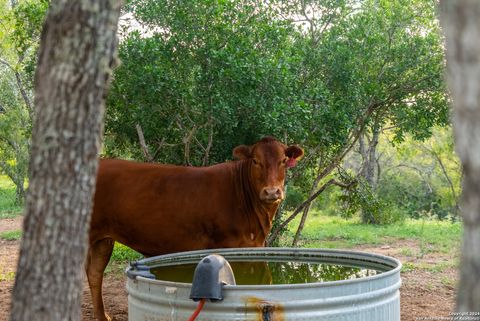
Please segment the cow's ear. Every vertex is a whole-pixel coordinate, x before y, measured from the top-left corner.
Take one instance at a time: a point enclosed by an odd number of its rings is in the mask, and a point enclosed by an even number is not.
[[[285,150],[285,154],[288,158],[298,160],[302,158],[304,154],[304,153],[303,149],[295,145],[291,145]]]
[[[251,158],[251,147],[246,145],[242,145],[235,147],[233,150],[233,157],[238,160],[242,160],[246,159]]]
[[[296,161],[302,158],[303,154],[304,154],[303,149],[295,145],[291,145],[285,150],[285,154],[288,158],[286,165],[287,168],[295,167],[296,165]]]

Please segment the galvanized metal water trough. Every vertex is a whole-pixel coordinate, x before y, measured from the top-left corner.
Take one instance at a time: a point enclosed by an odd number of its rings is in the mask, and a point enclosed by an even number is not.
[[[197,263],[208,254],[220,254],[230,262],[241,261],[255,261],[264,260],[273,261],[326,262],[339,263],[343,265],[360,266],[383,271],[379,274],[360,278],[337,281],[299,284],[253,285],[225,285],[223,289],[224,300],[220,302],[208,302],[196,320],[224,321],[229,320],[252,320],[275,321],[300,320],[357,321],[400,321],[400,299],[399,290],[401,283],[400,275],[401,263],[396,259],[380,255],[354,251],[314,249],[272,248],[245,248],[241,249],[220,249],[186,252],[154,257],[138,261],[127,268],[128,313],[130,321],[184,321],[190,316],[197,306],[189,297],[192,284],[157,280],[148,278],[148,269],[159,266]]]

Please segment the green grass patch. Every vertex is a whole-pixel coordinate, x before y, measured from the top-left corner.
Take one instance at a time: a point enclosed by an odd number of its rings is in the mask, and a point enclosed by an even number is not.
[[[406,262],[402,264],[402,268],[401,271],[402,273],[406,273],[410,272],[415,271],[416,267],[417,268],[414,263],[410,262]]]
[[[401,254],[408,257],[412,257],[416,256],[416,255],[415,251],[411,248],[407,248],[403,247],[402,249],[401,247],[400,254]]]
[[[118,243],[115,243],[114,249],[110,260],[112,262],[128,263],[128,262],[136,260],[142,257],[143,256],[139,253],[122,244]]]
[[[128,262],[136,260],[144,257],[139,253],[122,244],[115,242],[114,249],[108,265],[105,271],[108,275],[109,273],[118,274],[123,274],[127,266]]]
[[[8,231],[0,233],[0,239],[6,240],[9,241],[19,240],[20,239],[22,235],[22,231],[20,230],[16,230],[14,231]]]
[[[406,273],[411,272],[418,270],[426,271],[430,273],[442,273],[450,269],[454,269],[458,268],[458,260],[450,260],[446,261],[437,263],[421,262],[404,262],[402,265],[402,273]]]
[[[5,175],[0,175],[0,219],[7,218],[12,218],[17,216],[21,214],[23,210],[22,207],[15,204],[15,186],[8,177],[4,176]]]
[[[455,279],[451,279],[453,278],[447,276],[443,276],[441,279],[441,282],[444,286],[452,288],[455,288],[457,284]]]
[[[340,248],[345,249],[350,249],[355,247],[355,244],[351,243],[346,240],[308,240],[310,241],[302,242],[301,247],[306,248],[319,248],[336,249]],[[282,244],[282,246],[290,246],[291,242],[287,243],[289,244]]]
[[[397,242],[404,240],[413,240],[419,242],[422,255],[432,252],[449,253],[459,248],[462,230],[462,224],[459,222],[452,223],[448,221],[428,220],[418,220],[408,219],[403,222],[387,225],[368,225],[362,224],[356,219],[343,219],[338,217],[322,216],[317,213],[312,212],[302,233],[301,244],[304,247],[324,247],[351,248],[360,245],[388,244],[394,247]],[[298,219],[297,222],[292,224],[289,231],[282,242],[283,245],[289,245],[297,227]]]
[[[15,279],[15,272],[10,272],[6,273],[0,273],[0,281],[14,281]]]
[[[452,259],[454,260],[450,260],[436,263],[437,264],[420,264],[420,268],[433,273],[441,273],[447,270],[452,269],[457,269],[459,264],[458,259]]]

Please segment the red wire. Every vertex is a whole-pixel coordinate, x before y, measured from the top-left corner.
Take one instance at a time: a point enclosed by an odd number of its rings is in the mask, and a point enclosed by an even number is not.
[[[205,299],[201,299],[198,304],[198,305],[196,309],[193,313],[189,318],[187,321],[194,321],[197,317],[202,309],[205,303]]]

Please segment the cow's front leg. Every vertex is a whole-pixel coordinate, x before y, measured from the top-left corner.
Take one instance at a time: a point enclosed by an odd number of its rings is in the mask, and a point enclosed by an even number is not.
[[[89,251],[87,256],[86,265],[86,271],[92,299],[94,314],[98,321],[110,321],[113,319],[105,313],[102,295],[103,274],[112,253],[115,240],[108,238],[97,241],[90,245]]]

